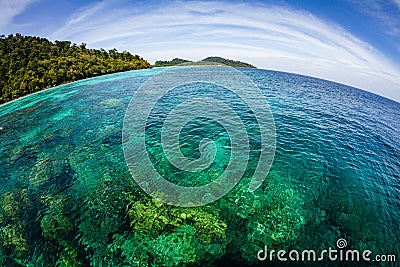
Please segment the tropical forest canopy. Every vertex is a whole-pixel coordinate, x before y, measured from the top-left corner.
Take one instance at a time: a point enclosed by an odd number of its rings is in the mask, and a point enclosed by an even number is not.
[[[58,41],[52,42],[44,38],[15,34],[17,35],[0,36],[0,104],[17,98],[46,88],[64,83],[95,76],[122,71],[141,69],[152,67],[149,63],[137,55],[133,55],[127,51],[119,52],[115,49],[107,51],[103,49],[87,49],[85,43],[78,45],[74,44],[69,41]]]

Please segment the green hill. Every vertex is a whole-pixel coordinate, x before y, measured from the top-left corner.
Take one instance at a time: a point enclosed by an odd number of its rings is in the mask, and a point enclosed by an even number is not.
[[[190,63],[191,61],[183,59],[177,58],[175,58],[170,61],[156,61],[154,65],[156,67],[164,67],[177,65],[186,63]]]
[[[16,34],[7,36],[1,35],[0,38],[0,104],[17,98],[46,88],[81,79],[115,72],[147,68],[151,67],[149,63],[137,55],[133,55],[127,51],[119,52],[115,49],[107,51],[103,49],[90,49],[86,48],[86,44],[77,45],[67,41],[55,41],[54,43],[44,38]]]
[[[248,63],[243,62],[239,61],[235,61],[233,60],[227,59],[220,57],[208,57],[204,59],[199,62],[207,62],[220,63],[229,66],[237,67],[241,67],[256,68],[256,67]]]
[[[198,62],[195,62],[183,59],[177,58],[175,58],[169,61],[156,61],[154,65],[156,67],[160,67],[173,66],[181,64],[190,63],[196,63],[200,64],[205,63],[217,63],[229,66],[236,67],[241,67],[256,68],[256,67],[248,63],[227,59],[220,57],[208,57]]]

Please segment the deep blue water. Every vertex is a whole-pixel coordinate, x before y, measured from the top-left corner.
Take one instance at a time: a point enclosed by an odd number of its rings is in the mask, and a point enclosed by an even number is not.
[[[79,264],[97,266],[143,266],[150,265],[169,266],[189,264],[197,265],[231,263],[242,265],[257,264],[257,252],[266,245],[272,249],[314,249],[318,251],[334,246],[339,238],[346,238],[349,249],[371,250],[374,254],[393,254],[400,258],[400,103],[357,89],[328,81],[292,74],[264,70],[240,68],[241,72],[248,76],[261,90],[269,104],[274,118],[277,136],[275,159],[267,178],[259,189],[251,193],[247,191],[245,178],[229,194],[210,205],[193,208],[182,208],[165,205],[149,198],[135,183],[125,163],[121,140],[135,138],[122,133],[125,112],[134,93],[147,79],[163,69],[152,69],[108,75],[68,84],[34,94],[0,106],[0,262],[4,265],[31,265]],[[166,111],[171,110],[176,100],[205,95],[221,98],[246,118],[252,152],[250,159],[257,157],[257,127],[253,128],[252,117],[244,115],[248,110],[236,97],[222,94],[220,88],[197,85],[196,89],[181,88],[180,94],[165,97],[161,105],[154,108],[149,129],[148,150],[156,168],[172,182],[202,185],[227,168],[225,161],[231,144],[222,126],[209,120],[198,120],[183,128],[183,155],[195,158],[199,156],[198,144],[204,136],[213,139],[221,149],[210,169],[198,175],[185,176],[167,162],[157,141]],[[249,164],[244,176],[250,176],[254,169],[254,164]]]

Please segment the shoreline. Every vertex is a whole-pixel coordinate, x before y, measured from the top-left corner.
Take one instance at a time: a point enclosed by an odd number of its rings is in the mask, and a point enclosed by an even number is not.
[[[78,82],[84,81],[85,80],[92,79],[107,75],[111,75],[121,73],[133,71],[136,71],[150,69],[154,68],[155,67],[150,67],[148,68],[136,69],[124,71],[120,71],[109,73],[102,74],[79,79],[70,81],[64,82],[60,84],[52,86],[48,86],[35,92],[30,93],[17,98],[9,101],[3,102],[5,103],[0,103],[0,108],[7,104],[14,102],[14,101],[22,99],[26,97],[52,89],[56,88],[57,87],[62,86],[73,83]]]

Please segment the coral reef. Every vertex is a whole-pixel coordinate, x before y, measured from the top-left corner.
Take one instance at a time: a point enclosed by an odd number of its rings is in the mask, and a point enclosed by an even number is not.
[[[163,203],[155,199],[140,200],[130,204],[127,209],[127,213],[131,220],[131,226],[135,232],[138,232],[153,235],[158,235],[165,231],[171,231],[184,224],[191,224],[196,230],[196,235],[201,243],[206,244],[210,244],[215,239],[222,239],[226,237],[225,233],[227,225],[219,217],[216,211],[208,208],[185,208],[170,206]]]
[[[61,241],[69,238],[72,233],[74,229],[74,225],[66,214],[66,207],[68,200],[60,197],[56,198],[53,196],[49,195],[47,196],[43,196],[41,200],[45,208],[40,223],[42,230],[42,234],[45,239],[51,241]]]
[[[247,192],[247,186],[240,183],[234,193],[230,193],[219,201],[219,207],[226,218],[232,226],[229,232],[229,237],[232,244],[230,248],[232,252],[240,254],[245,262],[257,262],[256,253],[265,246],[283,249],[293,246],[299,239],[303,228],[307,221],[307,213],[304,207],[304,202],[298,191],[290,184],[281,182],[281,177],[272,171],[267,179],[268,183],[264,187],[259,189],[254,192]]]
[[[30,174],[31,189],[22,189],[16,193],[6,192],[1,197],[1,249],[0,258],[11,257],[21,264],[34,257],[37,264],[64,266],[165,266],[190,265],[210,265],[216,260],[224,256],[228,250],[238,262],[245,264],[256,262],[256,252],[265,245],[284,249],[294,245],[298,241],[308,217],[303,207],[304,202],[298,191],[291,184],[282,182],[280,176],[273,172],[269,175],[268,182],[261,188],[254,192],[248,192],[246,184],[241,183],[225,197],[210,205],[193,208],[184,208],[167,205],[144,194],[129,176],[125,168],[112,173],[105,167],[115,160],[114,155],[103,161],[98,170],[88,169],[75,157],[69,159],[76,161],[74,170],[69,170],[69,164],[51,161],[48,157],[39,157]],[[41,231],[33,243],[27,242],[27,223],[34,220]],[[31,246],[42,242],[42,251],[33,253]],[[74,178],[78,174],[81,180],[76,184]],[[68,184],[69,191],[59,191]],[[93,154],[96,158],[101,156],[93,149]],[[38,190],[42,190],[42,195],[37,195]],[[33,202],[37,206],[33,210]]]
[[[160,234],[159,236],[153,237],[142,234],[115,235],[113,243],[109,247],[114,259],[118,259],[117,254],[121,257],[120,265],[125,264],[131,266],[180,266],[188,264],[207,265],[211,263],[216,259],[220,257],[225,253],[226,241],[219,242],[211,244],[202,244],[196,236],[196,228],[190,225],[185,224],[176,228],[174,232]]]
[[[1,195],[0,202],[1,203],[0,210],[0,243],[4,254],[8,256],[12,256],[16,261],[21,263],[29,258],[31,251],[27,239],[29,228],[26,221],[26,217],[32,207],[29,199],[27,190],[24,189],[19,192],[7,192]]]

